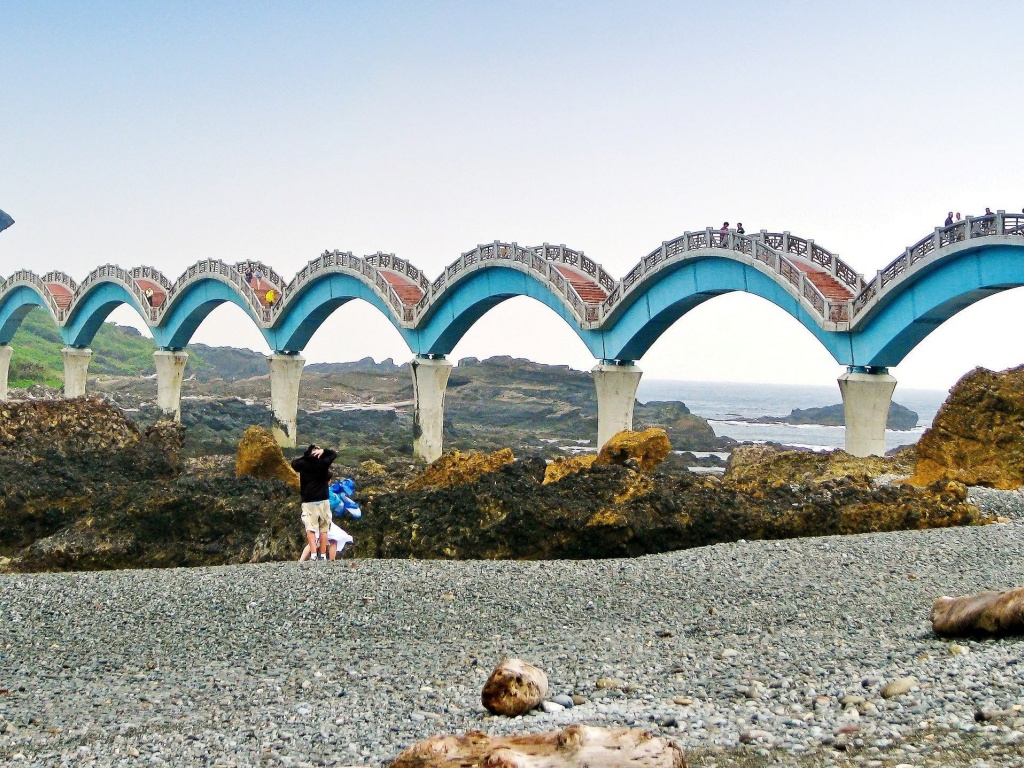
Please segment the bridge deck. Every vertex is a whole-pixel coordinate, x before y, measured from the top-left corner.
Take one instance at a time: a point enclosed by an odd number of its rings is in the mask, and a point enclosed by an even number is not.
[[[801,270],[826,298],[832,301],[848,301],[853,295],[851,291],[830,274],[812,265],[794,258],[792,262],[797,268]]]
[[[57,305],[61,309],[67,309],[71,302],[72,296],[72,292],[65,286],[59,283],[46,283],[47,288],[54,299]]]
[[[400,299],[405,306],[415,306],[420,300],[424,294],[423,290],[406,276],[402,274],[389,270],[381,269],[380,273],[389,284],[394,288]]]
[[[152,295],[149,302],[152,307],[161,307],[166,300],[166,293],[163,287],[158,283],[145,279],[139,278],[136,281],[143,291],[152,290]]]
[[[608,297],[604,289],[590,278],[564,265],[555,265],[555,269],[568,280],[585,304],[592,305],[599,305]]]

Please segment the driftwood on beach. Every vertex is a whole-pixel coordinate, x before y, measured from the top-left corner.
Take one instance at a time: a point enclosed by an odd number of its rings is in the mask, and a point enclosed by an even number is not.
[[[944,596],[937,599],[933,605],[930,615],[935,633],[946,636],[967,636],[980,634],[997,635],[1024,634],[1024,587],[1005,591],[987,591],[972,595],[953,597]]]
[[[686,768],[684,753],[676,743],[641,730],[611,729],[574,725],[561,731],[508,737],[490,736],[480,732],[472,732],[461,735],[435,736],[415,744],[400,754],[390,768],[452,768],[477,765],[489,768],[603,768]]]

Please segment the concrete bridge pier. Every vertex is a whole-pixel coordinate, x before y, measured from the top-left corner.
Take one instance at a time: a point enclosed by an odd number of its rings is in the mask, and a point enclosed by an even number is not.
[[[412,375],[415,401],[414,410],[414,456],[428,463],[435,461],[443,454],[444,400],[447,382],[453,365],[443,357],[435,356],[430,357],[417,355],[411,362],[410,366]]]
[[[631,361],[609,361],[605,360],[592,369],[598,402],[598,450],[602,447],[618,432],[632,429],[632,425],[636,391],[643,372]]]
[[[885,368],[864,368],[851,366],[838,380],[843,400],[845,417],[845,450],[853,456],[862,457],[885,454],[885,430],[892,397],[897,382]]]
[[[158,391],[157,396],[157,405],[161,412],[161,418],[177,422],[181,422],[181,390],[185,367],[188,357],[187,352],[170,350],[158,350],[153,353],[157,376]]]
[[[269,362],[271,386],[271,398],[273,418],[272,432],[278,444],[282,447],[295,447],[297,439],[297,416],[299,387],[301,375],[305,360],[299,354],[278,353],[272,355]]]
[[[10,361],[13,353],[13,348],[8,345],[0,345],[0,402],[6,402],[8,398],[8,378]]]
[[[65,347],[61,350],[64,370],[64,396],[69,399],[85,395],[88,367],[92,354],[92,349],[84,348]]]

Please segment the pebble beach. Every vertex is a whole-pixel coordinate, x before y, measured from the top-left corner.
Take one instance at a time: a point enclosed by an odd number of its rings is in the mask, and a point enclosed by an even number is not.
[[[281,563],[208,568],[0,576],[0,765],[380,766],[414,742],[436,733],[549,731],[574,723],[645,729],[683,745],[690,766],[1024,766],[1024,643],[1021,639],[945,640],[933,635],[928,615],[934,598],[1024,585],[1024,498],[1020,493],[972,489],[972,501],[1010,523],[967,528],[726,544],[628,560],[515,562],[343,560],[332,563]],[[513,720],[489,715],[480,704],[480,689],[503,656],[519,657],[546,670],[551,690],[543,709]],[[1001,712],[994,720],[977,719],[978,712]]]

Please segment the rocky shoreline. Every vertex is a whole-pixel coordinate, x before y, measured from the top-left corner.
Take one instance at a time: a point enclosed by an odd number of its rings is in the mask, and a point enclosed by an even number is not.
[[[1024,500],[1018,492],[971,491],[984,510],[1013,520],[1001,525],[727,544],[625,560],[539,562],[363,560],[313,564],[278,563],[207,568],[0,576],[0,646],[4,654],[0,699],[0,763],[24,765],[382,765],[410,744],[431,734],[477,729],[492,733],[539,732],[574,723],[645,728],[684,745],[691,766],[813,766],[1024,766],[1024,695],[1020,639],[947,641],[932,634],[927,614],[935,597],[1024,584]],[[577,697],[578,706],[509,720],[484,713],[479,690],[493,666],[506,654],[523,658],[547,670],[552,696]],[[975,721],[982,709],[1005,713],[998,721]]]

